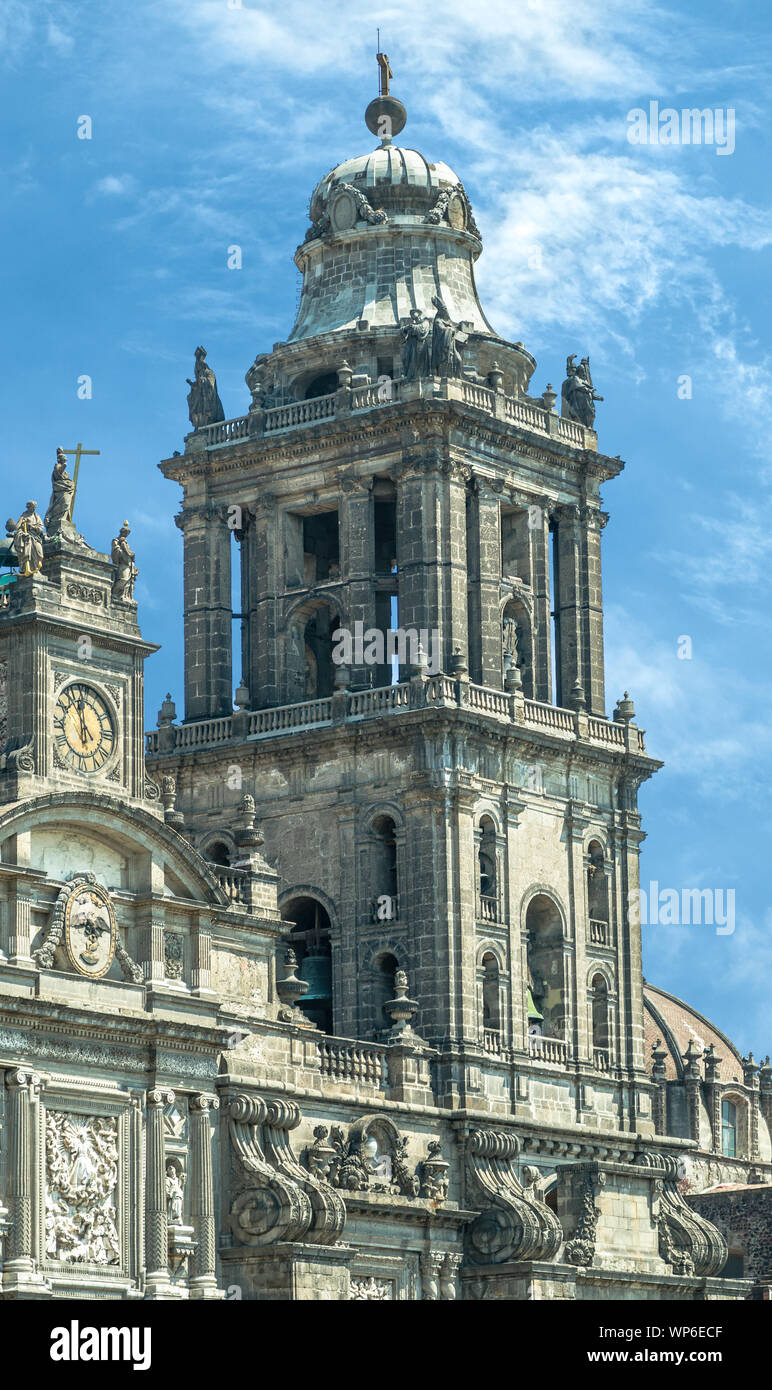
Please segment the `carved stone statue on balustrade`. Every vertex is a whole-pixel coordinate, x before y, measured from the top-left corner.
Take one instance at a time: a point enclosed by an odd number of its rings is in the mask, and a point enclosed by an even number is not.
[[[115,568],[112,586],[112,596],[114,600],[132,600],[134,587],[138,572],[135,562],[135,552],[129,547],[128,538],[131,531],[126,520],[117,537],[113,539],[111,547],[111,555],[112,563]]]
[[[69,519],[75,484],[68,472],[66,455],[60,446],[56,449],[56,461],[52,474],[52,492],[44,523],[46,532],[50,537],[61,532],[63,522]]]
[[[43,541],[45,534],[44,524],[37,511],[37,503],[33,500],[27,502],[25,510],[17,522],[9,520],[6,528],[13,537],[13,546],[18,563],[20,575],[25,577],[37,573],[42,569],[43,557]]]
[[[187,398],[190,422],[195,430],[207,425],[217,423],[225,419],[224,411],[218,394],[215,374],[206,362],[206,350],[200,346],[195,349],[195,365],[194,380],[187,379],[187,383],[191,388]]]
[[[431,323],[419,309],[411,309],[409,320],[400,328],[403,342],[402,357],[402,372],[405,380],[415,380],[428,376],[431,369]]]
[[[460,377],[462,373],[462,358],[457,346],[459,335],[459,328],[451,321],[449,313],[441,297],[435,294],[431,300],[437,311],[432,327],[431,374],[442,377]],[[462,340],[466,335],[461,335]]]
[[[582,358],[578,366],[574,363],[576,354],[570,354],[567,359],[566,368],[566,378],[562,386],[563,417],[579,422],[589,428],[593,428],[595,415],[595,402],[604,398],[595,391],[590,371],[589,357]]]

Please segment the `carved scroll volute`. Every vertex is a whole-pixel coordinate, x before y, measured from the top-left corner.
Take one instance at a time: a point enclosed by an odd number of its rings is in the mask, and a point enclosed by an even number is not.
[[[338,1240],[344,1228],[346,1216],[345,1204],[339,1193],[318,1175],[313,1175],[302,1166],[292,1150],[289,1137],[290,1131],[299,1127],[302,1113],[296,1103],[276,1098],[267,1104],[264,1131],[267,1158],[284,1176],[301,1186],[311,1204],[313,1218],[304,1238],[310,1243],[331,1244]]]
[[[487,1129],[474,1129],[469,1137],[467,1167],[470,1188],[476,1202],[482,1209],[480,1215],[467,1228],[465,1240],[468,1260],[475,1264],[493,1264],[513,1260],[549,1260],[555,1257],[563,1239],[562,1227],[557,1217],[538,1196],[527,1195],[511,1166],[519,1150],[518,1139],[510,1133]]]
[[[261,1142],[260,1130],[267,1120],[269,1107],[261,1098],[239,1095],[230,1103],[229,1126],[231,1142],[242,1169],[243,1179],[231,1207],[230,1219],[234,1237],[243,1244],[261,1246],[280,1241],[293,1241],[305,1238],[314,1218],[310,1199],[299,1184],[276,1169],[267,1161]]]
[[[639,1164],[661,1170],[662,1177],[655,1190],[657,1198],[654,1213],[658,1228],[660,1257],[678,1274],[703,1278],[716,1276],[722,1271],[728,1257],[728,1246],[721,1232],[712,1223],[688,1206],[677,1186],[677,1161],[669,1155],[654,1153],[642,1153],[637,1160]]]

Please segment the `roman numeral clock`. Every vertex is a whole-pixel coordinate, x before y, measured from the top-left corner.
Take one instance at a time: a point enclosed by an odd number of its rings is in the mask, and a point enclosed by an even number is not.
[[[58,696],[54,709],[54,741],[60,760],[66,767],[81,773],[97,772],[110,759],[116,747],[117,733],[116,720],[105,698],[94,686],[80,680],[65,686]]]

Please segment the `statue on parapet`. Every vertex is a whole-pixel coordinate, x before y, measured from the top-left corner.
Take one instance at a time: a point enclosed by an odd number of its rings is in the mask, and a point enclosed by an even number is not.
[[[44,523],[46,532],[50,537],[61,532],[63,522],[69,520],[75,485],[68,472],[66,455],[60,446],[56,451],[56,461],[51,477],[52,488],[51,497]]]
[[[415,308],[410,311],[410,317],[400,330],[403,342],[402,357],[402,371],[404,380],[415,380],[428,376],[431,368],[431,336],[432,326],[430,320],[424,316],[420,309]]]
[[[43,557],[43,541],[45,537],[44,524],[36,510],[37,504],[35,500],[27,502],[25,510],[17,522],[10,518],[6,524],[6,532],[12,539],[12,545],[18,564],[20,576],[24,577],[37,573],[42,569]]]
[[[562,394],[563,416],[591,429],[594,424],[596,402],[605,399],[595,391],[590,371],[589,357],[583,357],[577,367],[575,360],[576,354],[569,354],[566,364],[566,378],[562,386]]]
[[[187,397],[190,421],[195,429],[225,420],[224,410],[218,394],[215,374],[206,362],[206,350],[200,345],[195,351],[195,365],[194,380],[186,379],[191,389]]]
[[[128,544],[130,529],[127,521],[125,521],[117,537],[112,540],[111,551],[111,558],[115,571],[112,584],[112,599],[124,601],[133,599],[134,586],[138,573],[135,563],[135,554]]]
[[[466,335],[459,333],[459,328],[451,320],[450,315],[440,295],[434,295],[431,302],[437,310],[432,329],[431,370],[433,375],[443,377],[462,377],[462,359],[457,345],[457,341],[464,341]]]

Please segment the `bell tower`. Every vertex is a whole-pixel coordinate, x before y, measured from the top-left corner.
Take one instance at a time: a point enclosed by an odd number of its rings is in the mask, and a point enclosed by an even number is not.
[[[175,775],[185,821],[203,854],[236,852],[233,828],[239,786],[253,793],[282,886],[280,903],[318,1021],[341,1038],[383,1038],[396,970],[405,970],[420,1011],[415,1027],[439,1052],[440,1093],[448,1105],[484,1103],[530,1116],[534,1104],[566,1121],[632,1129],[652,1123],[644,1062],[640,934],[626,907],[638,883],[638,788],[656,769],[626,698],[606,717],[601,580],[602,488],[624,465],[599,451],[589,361],[570,367],[561,403],[548,381],[534,394],[535,361],[524,345],[497,334],[479,302],[473,270],[483,245],[466,190],[451,168],[392,142],[407,116],[388,89],[368,107],[367,123],[381,143],[329,172],[311,194],[309,227],[294,259],[304,279],[296,321],[288,339],[259,354],[245,376],[252,401],[243,418],[201,424],[199,407],[183,453],[161,463],[164,475],[181,485],[186,604],[185,722],[178,727],[167,710],[148,742],[152,765]],[[236,709],[232,708],[230,576],[234,563],[241,573]]]
[[[91,548],[69,524],[41,538],[31,566],[22,564],[0,590],[0,677],[2,681],[0,779],[0,802],[12,802],[48,792],[86,790],[145,804],[148,793],[143,743],[144,659],[158,648],[142,640],[137,621],[137,605],[131,596],[133,559],[128,560],[127,523],[113,544],[114,559]],[[5,560],[20,563],[12,547]],[[127,551],[127,565],[122,564],[121,547]]]

